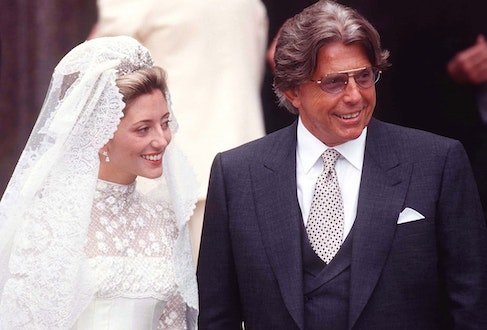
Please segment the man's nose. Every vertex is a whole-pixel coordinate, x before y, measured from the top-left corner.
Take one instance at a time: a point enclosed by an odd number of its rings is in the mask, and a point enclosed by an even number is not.
[[[355,78],[353,75],[349,74],[347,83],[345,86],[344,91],[345,95],[353,99],[361,98],[360,87],[355,80]]]

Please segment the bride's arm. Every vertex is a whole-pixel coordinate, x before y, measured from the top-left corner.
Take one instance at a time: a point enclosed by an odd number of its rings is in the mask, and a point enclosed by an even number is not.
[[[158,329],[171,330],[187,330],[186,315],[187,310],[187,306],[184,302],[181,296],[178,294],[171,297],[165,307],[160,318],[159,323]]]

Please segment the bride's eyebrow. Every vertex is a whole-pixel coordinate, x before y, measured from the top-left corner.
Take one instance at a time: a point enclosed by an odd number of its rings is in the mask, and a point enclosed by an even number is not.
[[[141,120],[136,122],[137,123],[131,124],[134,126],[142,124],[148,124],[152,122],[154,120],[150,119],[145,119]],[[167,113],[163,115],[160,119],[161,120],[167,119],[170,115],[170,114],[168,111]]]

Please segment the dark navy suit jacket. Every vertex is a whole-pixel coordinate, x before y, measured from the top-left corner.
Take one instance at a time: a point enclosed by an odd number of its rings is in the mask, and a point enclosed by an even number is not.
[[[372,119],[368,129],[356,220],[354,224],[348,321],[348,329],[487,329],[487,233],[476,187],[464,149],[458,141],[420,131],[388,124]],[[199,329],[241,329],[243,320],[246,329],[304,329],[304,304],[302,250],[300,232],[302,219],[296,193],[296,123],[261,139],[217,155],[212,166],[198,266],[198,279],[200,299]],[[425,219],[397,224],[399,215],[407,206],[424,215]]]

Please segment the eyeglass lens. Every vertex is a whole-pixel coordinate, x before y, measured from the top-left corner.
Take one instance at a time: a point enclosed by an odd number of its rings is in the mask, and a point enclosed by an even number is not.
[[[329,93],[334,94],[341,92],[345,87],[348,83],[350,75],[352,76],[357,84],[362,88],[368,88],[374,85],[378,80],[380,76],[380,72],[377,68],[373,67],[369,67],[354,73],[349,72],[339,73],[335,73],[325,76],[324,78],[317,82],[320,86],[322,90]]]

